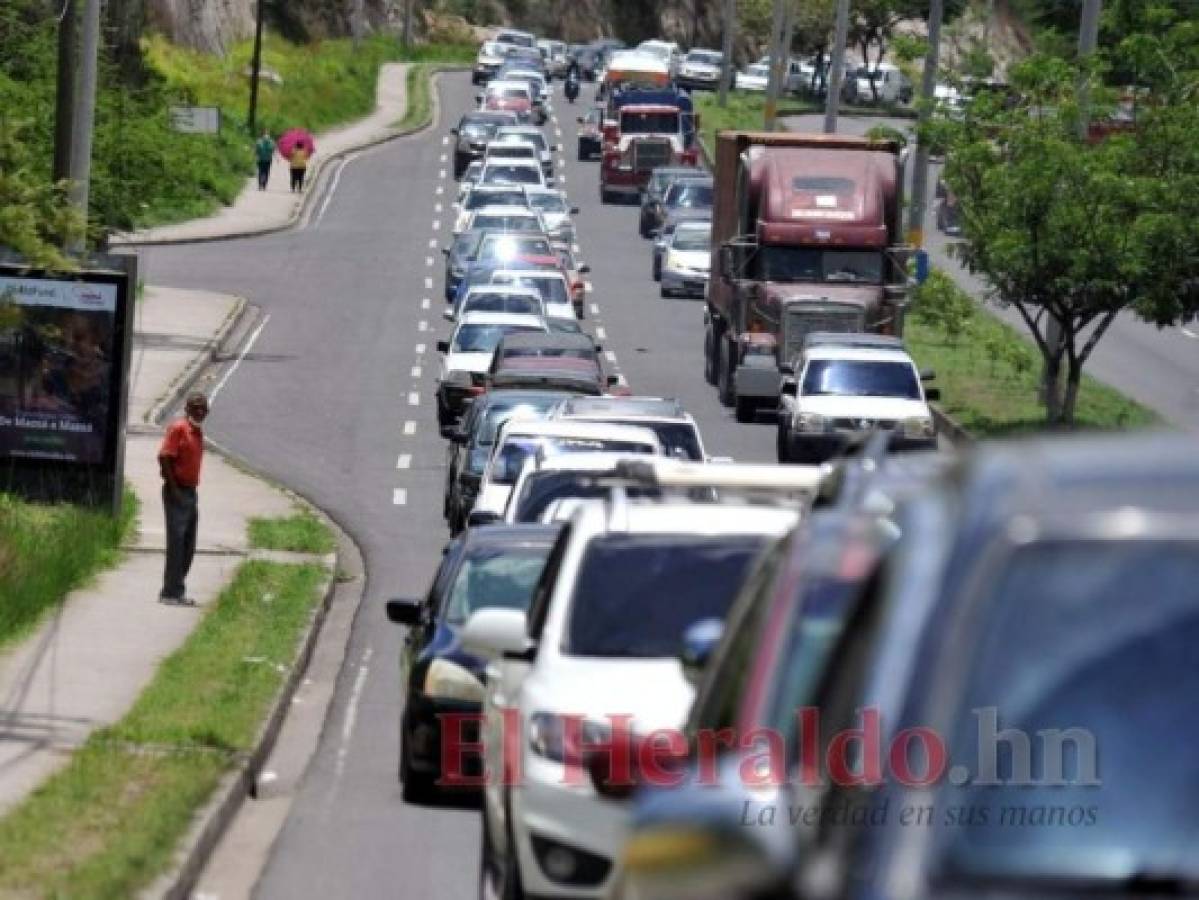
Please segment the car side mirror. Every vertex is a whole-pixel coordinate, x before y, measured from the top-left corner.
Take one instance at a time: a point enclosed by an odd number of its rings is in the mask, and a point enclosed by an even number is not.
[[[467,520],[468,527],[474,527],[493,524],[497,523],[501,521],[501,517],[497,512],[490,510],[480,510],[476,509],[471,511],[468,515]]]
[[[922,382],[925,382],[935,380],[937,376],[935,370],[929,369],[924,369],[919,371],[919,377]]]
[[[697,685],[701,677],[704,668],[723,635],[724,627],[723,620],[716,618],[707,618],[694,623],[684,633],[682,646],[679,656],[684,675],[692,685]]]
[[[481,103],[483,100],[484,95],[481,93],[479,93],[475,95],[475,99],[477,103]]]
[[[598,342],[594,343],[595,350],[598,354],[603,352],[603,345]]]
[[[533,645],[527,634],[526,616],[523,611],[497,607],[478,610],[468,618],[461,632],[461,643],[464,650],[487,659],[499,659],[506,656],[527,657]]]
[[[385,606],[387,617],[392,623],[413,626],[419,622],[423,606],[423,600],[408,598],[394,598],[387,601]]]
[[[786,378],[781,382],[780,389],[780,394],[791,397],[797,397],[798,393],[798,386],[795,378]]]
[[[580,124],[585,124],[585,118],[582,116],[578,116],[577,119],[577,123]]]
[[[592,271],[590,265],[585,263],[580,265],[577,271],[581,274],[587,274]]]
[[[450,248],[446,247],[441,247],[440,250],[443,255],[448,257],[450,254]]]
[[[443,311],[443,318],[449,321],[454,321],[454,313],[452,308],[448,308]]]
[[[578,215],[581,209],[577,206],[572,206],[569,210],[571,215]]]
[[[436,346],[437,352],[443,354],[447,354],[449,351],[449,342],[446,340],[438,340]]]
[[[608,375],[606,381],[609,386],[617,386],[621,384],[620,376],[616,375]]]
[[[456,135],[460,132],[457,126],[455,126],[450,128],[450,133]]]
[[[940,401],[942,394],[940,388],[934,388],[927,388],[925,391],[926,400],[931,401]]]

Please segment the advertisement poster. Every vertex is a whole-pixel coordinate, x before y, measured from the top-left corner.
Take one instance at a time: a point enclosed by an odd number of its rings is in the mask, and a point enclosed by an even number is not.
[[[118,288],[117,284],[0,276],[0,460],[47,460],[94,465],[104,463],[110,417],[115,359]]]

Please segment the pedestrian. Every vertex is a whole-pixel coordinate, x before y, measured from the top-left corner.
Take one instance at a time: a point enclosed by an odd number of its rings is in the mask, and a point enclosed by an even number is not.
[[[310,154],[308,148],[301,143],[297,143],[290,155],[289,160],[292,191],[303,191],[304,182]]]
[[[257,165],[258,185],[260,190],[265,190],[267,186],[271,167],[276,146],[268,131],[264,129],[263,133],[255,145],[255,152]]]
[[[185,406],[185,416],[175,421],[167,428],[158,455],[163,484],[163,499],[166,529],[166,555],[163,587],[159,598],[161,602],[194,605],[194,601],[186,598],[185,583],[195,552],[198,521],[198,500],[197,493],[203,453],[203,439],[202,424],[208,413],[208,400],[203,393],[194,393],[188,396]]]

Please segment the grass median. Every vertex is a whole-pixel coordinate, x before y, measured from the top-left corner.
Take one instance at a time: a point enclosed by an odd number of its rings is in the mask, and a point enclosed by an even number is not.
[[[134,493],[126,491],[121,518],[114,519],[106,513],[66,504],[34,504],[0,493],[0,609],[0,646],[26,634],[47,611],[59,605],[70,591],[83,585],[94,575],[118,562],[122,542],[133,533],[138,503]]]
[[[250,546],[257,549],[319,554],[331,553],[336,547],[334,535],[327,525],[306,509],[301,509],[291,516],[276,518],[252,518],[249,523],[249,536]]]
[[[936,385],[942,392],[941,408],[976,438],[990,438],[1045,430],[1045,411],[1038,398],[1042,358],[1030,338],[982,309],[944,274],[936,271],[919,291],[905,325],[904,339],[918,366],[936,370]],[[1075,427],[1080,430],[1118,430],[1150,427],[1161,423],[1155,413],[1113,388],[1084,374],[1078,397]]]
[[[167,659],[129,713],[112,727],[96,732],[64,767],[0,822],[0,895],[93,898],[135,895],[170,865],[176,847],[199,809],[208,801],[221,778],[254,743],[264,717],[296,657],[299,642],[320,600],[319,589],[328,572],[322,568],[253,561],[245,563],[182,647]]]

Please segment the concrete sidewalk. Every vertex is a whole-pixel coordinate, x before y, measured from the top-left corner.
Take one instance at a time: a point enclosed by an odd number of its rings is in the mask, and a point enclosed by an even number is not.
[[[198,361],[206,360],[220,334],[229,328],[242,302],[226,295],[150,288],[138,305],[129,412],[130,432],[126,442],[126,479],[133,487],[141,504],[136,534],[121,564],[98,577],[95,583],[72,593],[55,614],[26,639],[0,655],[0,815],[7,811],[64,763],[93,730],[121,719],[153,676],[162,660],[182,644],[247,555],[247,518],[290,515],[294,504],[284,493],[230,465],[213,450],[206,451],[200,493],[199,549],[188,581],[188,594],[198,602],[197,608],[168,605],[157,602],[164,564],[164,528],[156,454],[162,429],[143,424],[151,409],[177,388],[179,376]]]
[[[390,139],[401,133],[396,124],[404,117],[406,106],[406,82],[408,63],[393,63],[381,66],[377,89],[376,109],[372,114],[349,125],[316,135],[316,152],[310,165],[304,193],[292,193],[289,188],[289,173],[286,161],[276,155],[266,191],[258,189],[256,176],[249,178],[234,204],[206,218],[114,236],[109,242],[113,246],[201,241],[268,233],[292,226],[302,217],[308,198],[314,195],[321,174],[329,163],[344,153]]]

